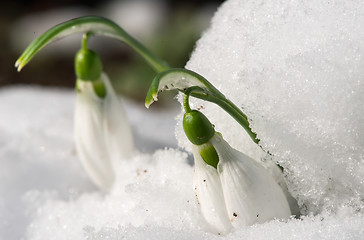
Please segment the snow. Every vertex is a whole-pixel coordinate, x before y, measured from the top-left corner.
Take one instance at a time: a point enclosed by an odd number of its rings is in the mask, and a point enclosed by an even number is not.
[[[136,136],[136,149],[133,157],[116,167],[117,181],[109,193],[101,193],[89,181],[76,156],[73,137],[73,108],[75,93],[71,90],[21,86],[0,88],[0,239],[239,239],[364,239],[364,181],[363,97],[364,55],[364,4],[360,1],[245,1],[229,0],[220,7],[212,21],[211,27],[203,35],[186,67],[206,77],[248,115],[264,149],[273,155],[267,156],[252,142],[239,125],[220,109],[211,104],[191,99],[191,103],[205,113],[232,146],[256,159],[274,160],[284,167],[289,190],[298,199],[303,215],[300,219],[276,220],[236,230],[225,236],[218,236],[208,232],[208,228],[198,209],[192,186],[193,167],[191,157],[183,149],[178,149],[173,131],[177,123],[176,134],[179,146],[189,150],[189,145],[181,130],[181,115],[174,120],[177,111],[148,111],[141,105],[125,100],[126,111]]]
[[[256,132],[262,147],[272,154],[271,158],[285,168],[289,189],[298,200],[304,214],[318,214],[326,211],[334,213],[343,205],[349,205],[358,210],[363,209],[364,189],[363,175],[364,171],[364,110],[363,105],[364,87],[363,83],[364,71],[364,29],[362,25],[364,21],[364,4],[360,1],[245,1],[231,0],[222,5],[213,19],[211,28],[200,39],[187,67],[206,77],[235,103],[243,109],[250,119],[252,128]],[[233,146],[255,158],[263,156],[233,119],[214,106],[195,100],[195,107],[204,106],[204,112],[215,126]],[[179,126],[176,132],[181,146],[188,146]]]
[[[71,90],[20,86],[3,88],[0,91],[0,110],[3,114],[0,120],[1,143],[0,154],[0,239],[18,239],[34,228],[37,217],[47,205],[51,205],[49,211],[57,210],[54,205],[61,201],[66,206],[79,198],[89,202],[85,211],[89,213],[94,202],[101,201],[100,206],[107,206],[103,202],[105,196],[96,189],[88,179],[77,158],[73,138],[73,116],[75,93]],[[173,134],[175,110],[163,111],[147,111],[142,103],[138,105],[130,101],[124,101],[137,140],[136,145],[139,151],[135,153],[135,159],[120,167],[119,183],[123,189],[128,184],[135,184],[135,178],[126,178],[143,174],[152,158],[151,152],[158,148],[171,147],[176,147],[176,141]],[[117,196],[121,194],[120,189],[116,189],[116,194],[108,206],[117,217],[121,213],[115,210],[123,200]],[[161,139],[152,142],[156,132],[160,132]],[[186,153],[180,158],[188,162]],[[76,211],[72,211],[76,217],[80,214]],[[46,220],[49,220],[49,212],[46,212]],[[69,216],[62,215],[68,222]],[[186,164],[187,168],[191,169],[191,164]],[[173,170],[174,177],[179,176]],[[30,232],[29,239],[34,239]],[[95,212],[96,216],[101,212]],[[36,230],[46,229],[42,227]],[[76,208],[80,207],[73,203]],[[50,223],[45,224],[50,227]]]

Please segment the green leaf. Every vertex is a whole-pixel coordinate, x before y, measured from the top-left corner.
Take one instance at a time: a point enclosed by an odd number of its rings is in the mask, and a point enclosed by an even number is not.
[[[178,68],[172,68],[158,74],[153,80],[147,94],[145,101],[145,105],[148,109],[153,102],[158,101],[158,95],[162,92],[166,90],[178,90],[184,92],[188,89],[192,87],[198,87],[207,93],[225,98],[213,85],[200,75],[192,71],[186,69]]]
[[[155,56],[145,47],[126,32],[117,24],[105,18],[92,16],[84,17],[73,19],[55,26],[47,31],[31,43],[15,63],[15,66],[19,72],[33,57],[36,53],[49,44],[55,41],[66,37],[75,33],[90,33],[94,35],[102,35],[117,39],[127,44],[140,54],[151,66],[155,70],[158,72],[168,69],[168,65],[164,62]]]

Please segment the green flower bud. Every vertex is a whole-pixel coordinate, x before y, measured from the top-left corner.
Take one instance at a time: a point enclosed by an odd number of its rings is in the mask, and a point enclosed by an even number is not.
[[[90,84],[92,84],[93,89],[96,95],[100,98],[105,98],[107,93],[106,87],[103,81],[102,80],[102,76],[101,78],[95,81],[90,82]],[[76,82],[75,88],[78,93],[80,93],[82,90],[82,84],[83,80],[77,79]]]
[[[75,57],[75,70],[77,78],[82,80],[85,81],[93,81],[100,78],[100,77],[102,70],[102,63],[99,57],[94,51],[87,49],[82,49],[77,52],[77,53]]]
[[[211,143],[208,142],[199,146],[198,145],[199,152],[203,160],[208,164],[215,168],[217,168],[217,165],[219,161],[219,158],[217,153],[214,147]]]
[[[190,142],[196,145],[200,145],[208,142],[213,136],[215,132],[213,125],[211,123],[204,114],[196,110],[193,110],[190,112],[185,113],[183,120],[183,127],[186,135]]]
[[[97,96],[101,98],[105,98],[106,97],[106,93],[107,93],[105,85],[101,79],[99,79],[97,80],[92,82],[93,88]]]

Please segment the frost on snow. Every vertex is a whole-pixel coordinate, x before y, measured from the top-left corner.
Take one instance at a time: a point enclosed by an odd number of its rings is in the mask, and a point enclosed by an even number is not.
[[[116,168],[116,183],[109,194],[99,193],[91,184],[77,161],[72,136],[72,110],[74,94],[67,91],[32,88],[4,88],[0,90],[0,195],[0,239],[106,239],[308,239],[364,239],[364,200],[364,110],[363,106],[364,52],[364,4],[360,1],[247,1],[229,0],[220,7],[212,21],[211,27],[203,35],[186,67],[207,78],[247,114],[263,148],[273,154],[268,157],[255,145],[234,120],[214,105],[191,99],[193,106],[202,110],[233,147],[257,160],[272,160],[280,163],[285,169],[287,185],[292,195],[298,199],[304,217],[283,222],[276,220],[236,230],[224,237],[210,234],[196,204],[192,186],[193,168],[186,153],[176,149],[159,150],[148,153],[136,153],[129,163]],[[147,144],[154,137],[153,132],[156,128],[142,129],[136,124],[150,117],[151,113],[143,115],[132,106],[125,110],[133,123],[133,130],[141,133],[137,137],[137,148],[155,149]],[[180,146],[189,148],[181,128],[182,114],[177,120],[176,134]],[[156,146],[170,145],[174,137],[162,131],[157,131],[161,138]],[[162,125],[165,120],[154,116],[148,124]],[[173,131],[174,122],[167,132]],[[172,120],[174,114],[166,115]]]

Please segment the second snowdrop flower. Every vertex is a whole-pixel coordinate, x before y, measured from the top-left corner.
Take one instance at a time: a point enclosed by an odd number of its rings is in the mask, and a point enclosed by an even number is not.
[[[132,133],[124,111],[119,99],[114,90],[106,74],[102,72],[102,64],[97,54],[84,46],[77,54],[75,60],[75,66],[77,78],[76,87],[76,100],[74,120],[75,138],[77,152],[82,164],[92,181],[100,188],[107,191],[113,184],[115,177],[114,168],[116,163],[122,159],[130,156],[133,148],[133,142]]]
[[[286,197],[281,188],[265,168],[257,162],[244,154],[234,149],[214,130],[213,126],[205,116],[201,112],[187,108],[183,121],[183,125],[186,135],[193,145],[193,152],[195,160],[194,187],[201,211],[205,219],[209,223],[216,233],[223,234],[227,233],[233,228],[252,225],[256,223],[261,223],[276,218],[285,218],[291,215],[290,208]]]

